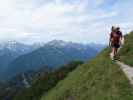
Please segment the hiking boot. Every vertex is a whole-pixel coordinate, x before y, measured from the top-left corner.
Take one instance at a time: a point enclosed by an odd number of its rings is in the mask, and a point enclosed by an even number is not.
[[[114,56],[113,53],[110,53],[110,56],[111,60],[114,60]]]
[[[116,55],[115,54],[114,59],[119,61],[120,60],[120,56]]]

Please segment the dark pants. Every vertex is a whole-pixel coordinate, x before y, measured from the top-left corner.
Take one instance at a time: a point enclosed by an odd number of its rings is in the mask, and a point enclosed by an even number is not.
[[[118,48],[117,49],[121,46],[117,43],[113,43],[110,45],[114,48]]]

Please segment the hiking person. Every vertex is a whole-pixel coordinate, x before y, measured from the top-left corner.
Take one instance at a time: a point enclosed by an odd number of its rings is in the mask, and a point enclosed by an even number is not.
[[[116,27],[112,26],[111,31],[109,42],[109,46],[113,47],[112,48],[112,51],[110,55],[112,60],[115,60],[118,52],[118,50],[120,47],[122,43],[121,44],[122,38],[122,32],[120,31],[120,27],[114,28]]]

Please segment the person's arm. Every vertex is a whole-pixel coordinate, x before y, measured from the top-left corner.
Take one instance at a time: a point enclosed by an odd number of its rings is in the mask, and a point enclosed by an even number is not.
[[[120,43],[122,46],[124,43],[124,37],[121,31]]]
[[[109,39],[109,48],[111,46],[111,42],[112,34],[110,34]]]

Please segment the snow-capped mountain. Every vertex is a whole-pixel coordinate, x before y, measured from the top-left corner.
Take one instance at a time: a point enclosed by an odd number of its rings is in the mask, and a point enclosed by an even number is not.
[[[67,45],[71,42],[66,42],[62,40],[53,40],[45,44],[46,45],[57,47],[61,46],[62,47]]]
[[[98,51],[100,51],[107,45],[98,44],[94,43],[84,44],[80,43],[68,42],[61,40],[54,40],[52,41],[51,41],[45,44],[46,45],[56,47],[62,47],[75,48],[81,50],[89,48],[92,48]]]
[[[26,53],[30,51],[36,49],[34,48],[38,48],[41,46],[36,44],[37,45],[32,44],[34,45],[28,45],[14,41],[7,41],[9,42],[0,43],[0,50],[8,49],[9,50],[14,51],[12,52]]]

